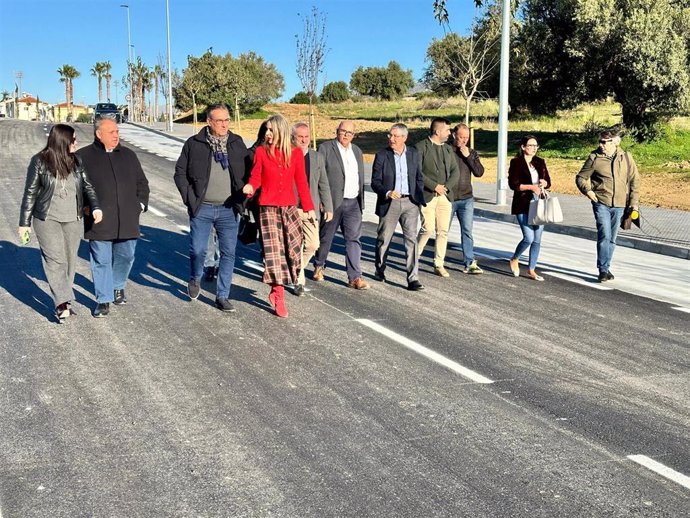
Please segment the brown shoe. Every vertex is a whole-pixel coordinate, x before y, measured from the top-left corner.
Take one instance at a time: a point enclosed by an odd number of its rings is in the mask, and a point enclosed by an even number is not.
[[[439,276],[445,278],[446,278],[450,277],[449,273],[448,273],[444,267],[445,266],[436,266],[438,267],[434,267],[434,273]]]
[[[358,290],[365,290],[369,289],[369,285],[365,280],[360,277],[358,277],[348,282],[348,286],[351,288]]]
[[[320,282],[324,280],[324,267],[320,266],[315,266],[313,273],[312,278],[313,281]]]

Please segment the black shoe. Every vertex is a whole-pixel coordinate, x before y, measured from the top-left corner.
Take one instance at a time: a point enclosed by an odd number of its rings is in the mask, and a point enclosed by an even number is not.
[[[217,274],[217,270],[215,267],[211,266],[209,267],[205,267],[204,270],[204,280],[209,282],[214,280],[215,279]]]
[[[191,279],[188,284],[187,290],[189,295],[190,299],[195,300],[199,297],[200,291],[200,284],[198,280]]]
[[[66,302],[57,306],[56,311],[56,315],[60,323],[63,323],[71,314],[68,303]]]
[[[424,289],[424,285],[422,285],[420,281],[416,280],[409,282],[407,289],[411,291],[419,291]]]
[[[233,312],[236,310],[235,309],[231,302],[226,298],[216,298],[215,303],[216,307],[222,311],[227,312]]]
[[[610,281],[615,279],[614,275],[609,271],[605,274],[607,275],[607,280],[609,280]]]
[[[298,284],[294,286],[293,293],[296,296],[301,297],[305,295],[305,289],[303,285],[299,284]]]
[[[383,271],[379,271],[377,270],[374,274],[374,279],[377,281],[381,282],[385,282],[387,280]]]
[[[127,302],[127,298],[126,298],[124,289],[115,289],[114,292],[114,299],[113,303],[116,305],[120,305],[128,303]]]
[[[601,283],[606,282],[609,280],[610,280],[608,272],[600,272],[598,276],[598,281]]]
[[[109,313],[109,303],[98,303],[93,313],[94,318],[99,318],[107,316]]]

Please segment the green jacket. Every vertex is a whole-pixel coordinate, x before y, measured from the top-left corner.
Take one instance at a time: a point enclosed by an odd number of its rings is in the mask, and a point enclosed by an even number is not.
[[[442,144],[442,149],[443,163],[436,163],[435,158],[434,147],[438,146],[427,137],[415,145],[419,155],[419,158],[422,168],[424,187],[424,198],[427,203],[434,199],[434,188],[440,184],[445,186],[448,192],[446,195],[450,202],[454,201],[453,194],[453,190],[460,178],[460,173],[458,164],[451,146],[447,144]]]
[[[581,192],[586,195],[590,190],[594,192],[600,202],[609,207],[625,207],[630,196],[630,206],[639,207],[639,193],[640,175],[636,164],[631,154],[618,148],[613,158],[608,158],[598,149],[591,153],[576,177],[576,185]]]

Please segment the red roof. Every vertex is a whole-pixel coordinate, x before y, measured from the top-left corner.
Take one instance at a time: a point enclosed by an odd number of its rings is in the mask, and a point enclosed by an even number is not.
[[[35,103],[39,100],[35,98],[30,96],[26,96],[26,97],[18,99],[17,98],[17,102],[24,103]]]

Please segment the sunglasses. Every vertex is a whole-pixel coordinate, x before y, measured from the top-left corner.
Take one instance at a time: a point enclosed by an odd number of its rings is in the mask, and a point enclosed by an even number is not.
[[[614,139],[608,139],[604,140],[600,140],[599,143],[602,144],[606,144],[614,141],[612,140]]]

